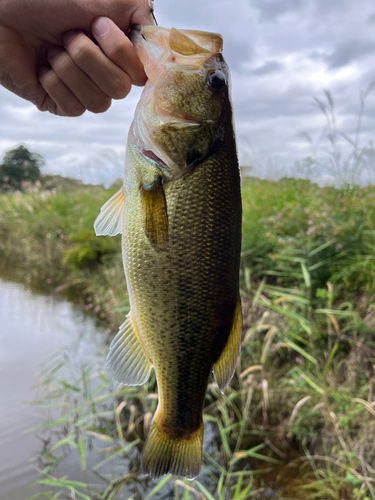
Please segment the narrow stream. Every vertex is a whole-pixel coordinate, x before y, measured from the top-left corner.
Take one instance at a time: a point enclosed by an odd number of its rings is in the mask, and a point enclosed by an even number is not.
[[[103,364],[106,350],[105,342],[106,336],[104,329],[97,326],[94,318],[85,314],[82,308],[59,296],[42,294],[32,291],[21,284],[0,278],[0,500],[21,500],[37,492],[25,487],[38,477],[34,463],[28,461],[40,451],[41,443],[33,433],[23,433],[28,429],[42,423],[42,418],[34,407],[26,404],[33,399],[33,384],[38,371],[55,355],[64,350],[77,368],[82,364]]]

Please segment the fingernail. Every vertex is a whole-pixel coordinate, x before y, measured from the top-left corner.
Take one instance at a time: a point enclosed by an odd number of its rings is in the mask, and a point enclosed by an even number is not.
[[[97,37],[102,37],[106,35],[109,32],[110,26],[106,18],[102,17],[100,17],[93,21],[92,28],[93,34]]]
[[[57,46],[51,46],[48,51],[47,60],[52,59],[63,50],[61,47]]]
[[[63,34],[62,40],[65,46],[69,45],[70,42],[76,37],[79,32],[80,31],[74,30],[73,31],[69,31]]]

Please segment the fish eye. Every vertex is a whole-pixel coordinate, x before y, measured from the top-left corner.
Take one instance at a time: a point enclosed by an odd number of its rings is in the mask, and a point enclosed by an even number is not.
[[[207,76],[207,82],[209,86],[213,89],[217,90],[222,88],[222,87],[227,84],[225,75],[222,71],[218,70],[214,70],[210,72],[209,72]]]

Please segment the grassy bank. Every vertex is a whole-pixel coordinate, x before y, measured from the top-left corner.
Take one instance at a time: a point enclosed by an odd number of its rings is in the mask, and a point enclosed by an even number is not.
[[[102,205],[117,189],[105,190],[101,187],[68,185],[64,188],[38,191],[25,194],[20,193],[0,195],[0,257],[2,261],[14,267],[21,279],[31,282],[45,283],[49,288],[66,293],[86,307],[93,310],[100,318],[113,324],[118,324],[128,307],[125,283],[120,252],[120,237],[110,238],[96,238],[93,228],[93,223]]]
[[[243,184],[243,252],[241,273],[244,320],[244,339],[241,360],[235,377],[224,397],[219,395],[213,382],[209,387],[205,413],[208,441],[205,446],[203,475],[193,482],[184,482],[168,477],[159,482],[144,482],[139,467],[139,453],[156,403],[154,379],[141,389],[113,387],[104,373],[93,374],[85,373],[70,387],[59,379],[57,365],[46,372],[41,384],[40,399],[50,407],[57,398],[55,417],[42,432],[55,436],[45,447],[42,456],[44,471],[43,484],[52,488],[48,498],[55,498],[57,491],[71,492],[72,498],[114,499],[126,490],[126,498],[205,498],[229,499],[262,498],[335,499],[375,499],[375,270],[375,188],[349,189],[321,188],[307,181],[284,179],[278,182],[249,179]],[[100,207],[117,189],[78,186],[67,190],[0,195],[0,257],[11,262],[26,280],[43,280],[59,290],[68,290],[116,329],[128,309],[118,238],[96,238],[91,227]],[[92,480],[77,482],[53,478],[54,467],[69,449],[77,454],[84,478],[88,471],[87,456],[98,455],[95,472],[104,484],[92,486]],[[115,464],[109,471],[101,472],[108,464]]]

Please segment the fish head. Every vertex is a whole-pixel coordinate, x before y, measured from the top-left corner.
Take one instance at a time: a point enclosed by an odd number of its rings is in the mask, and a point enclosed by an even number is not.
[[[173,180],[188,172],[215,151],[224,138],[226,128],[226,120],[231,119],[231,108],[229,94],[229,70],[221,52],[223,43],[219,34],[188,30],[167,29],[155,26],[133,28],[131,38],[144,67],[148,79],[137,110],[133,128],[135,138],[144,155],[157,164],[163,171],[165,179]]]

